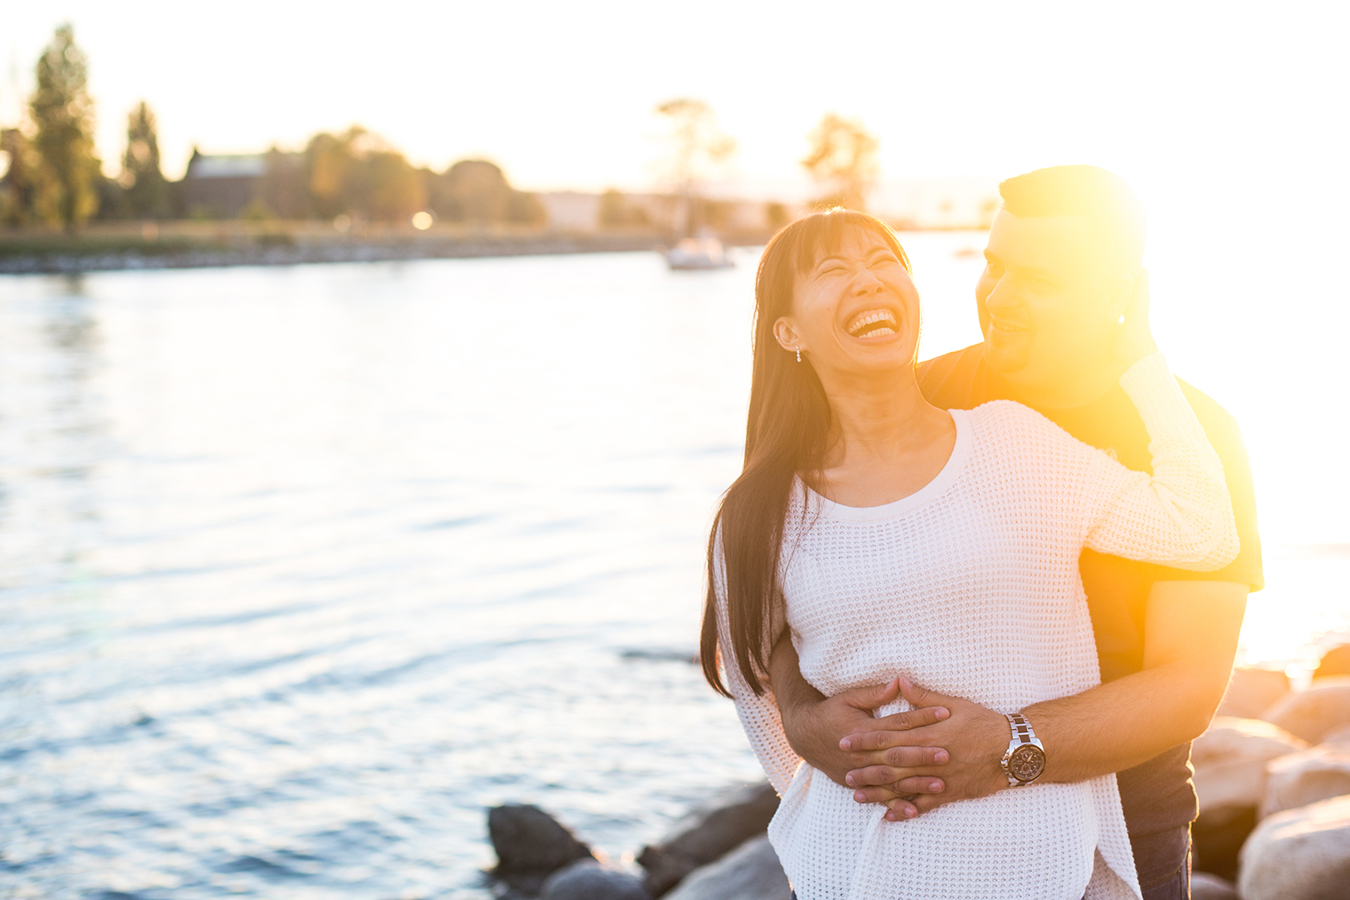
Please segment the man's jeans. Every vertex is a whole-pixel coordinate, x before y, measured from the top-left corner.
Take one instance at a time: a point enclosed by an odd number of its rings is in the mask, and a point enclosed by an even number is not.
[[[1191,838],[1189,825],[1173,830],[1151,835],[1132,835],[1131,839],[1143,900],[1190,900],[1190,888]]]
[[[1190,900],[1190,885],[1191,841],[1189,825],[1179,829],[1158,834],[1133,837],[1132,842],[1142,892],[1143,900]],[[796,900],[796,895],[793,891],[791,900]]]

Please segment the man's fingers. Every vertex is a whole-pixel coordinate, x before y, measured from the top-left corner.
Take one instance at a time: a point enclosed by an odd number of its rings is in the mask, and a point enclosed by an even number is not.
[[[898,677],[885,684],[867,686],[838,693],[837,698],[851,706],[870,712],[875,709],[893,702],[899,697],[901,691]]]
[[[899,679],[901,696],[914,708],[939,707],[952,698],[934,691],[929,690],[916,685],[906,677],[902,676]]]
[[[860,804],[873,803],[883,803],[889,806],[897,800],[905,801],[915,805],[919,799],[927,795],[940,794],[945,788],[945,783],[939,779],[935,779],[930,776],[912,776],[907,778],[903,778],[884,786],[861,787],[853,792],[853,799]]]
[[[891,748],[885,751],[885,764],[897,768],[913,768],[932,765],[941,765],[947,763],[951,757],[944,748],[933,747],[900,746]]]
[[[855,735],[850,735],[841,740],[840,747],[846,751],[862,751],[886,749],[903,740],[898,733],[933,724],[948,718],[950,713],[946,707],[926,707],[895,714],[876,720],[875,727],[881,730]]]
[[[901,795],[915,793],[940,793],[946,788],[943,780],[929,774],[911,774],[910,770],[898,769],[886,766],[870,766],[849,772],[845,779],[849,786],[857,788],[859,792],[874,788],[884,788]],[[868,802],[879,802],[883,799],[874,794],[868,796]]]

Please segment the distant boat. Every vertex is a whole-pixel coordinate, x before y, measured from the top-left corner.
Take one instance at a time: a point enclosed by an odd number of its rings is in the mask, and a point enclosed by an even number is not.
[[[672,270],[701,270],[731,267],[735,264],[719,240],[713,236],[685,237],[676,246],[665,251],[667,262]]]

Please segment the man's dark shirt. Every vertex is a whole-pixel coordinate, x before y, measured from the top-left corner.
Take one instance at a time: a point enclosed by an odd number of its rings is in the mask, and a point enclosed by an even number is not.
[[[1085,549],[1080,556],[1080,571],[1094,628],[1103,683],[1142,670],[1146,602],[1154,581],[1208,580],[1244,583],[1254,592],[1264,585],[1250,466],[1235,420],[1211,398],[1178,379],[1180,386],[1223,464],[1241,543],[1240,555],[1228,566],[1216,572],[1192,572],[1126,560]],[[1116,775],[1130,835],[1152,834],[1187,825],[1198,815],[1187,743],[1172,748],[1151,760]],[[1117,385],[1102,398],[1084,407],[1068,410],[1037,410],[1078,439],[1108,452],[1130,469],[1151,473],[1149,438],[1140,415],[1124,390]],[[996,399],[1022,400],[1008,382],[985,363],[982,343],[922,363],[918,369],[920,387],[929,402],[941,408],[969,409]]]

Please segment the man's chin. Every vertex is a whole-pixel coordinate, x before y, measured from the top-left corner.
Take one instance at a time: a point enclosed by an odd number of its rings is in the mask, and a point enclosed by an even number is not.
[[[1031,347],[1031,336],[1024,332],[1008,334],[992,328],[986,333],[984,356],[991,368],[1002,374],[1012,374],[1024,369],[1029,362]]]

